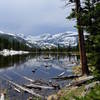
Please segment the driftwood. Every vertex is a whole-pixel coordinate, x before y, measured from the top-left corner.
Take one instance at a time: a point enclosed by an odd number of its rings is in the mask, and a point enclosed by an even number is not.
[[[12,81],[11,81],[8,79],[1,77],[0,78],[1,78],[6,81],[10,83],[12,85],[16,87],[17,90],[17,88],[28,93],[37,97],[39,97],[44,98],[42,96],[36,93],[31,89],[29,89],[20,85],[15,83]]]
[[[85,90],[87,91],[94,87],[96,85],[100,84],[100,81],[96,81],[94,82],[93,82],[85,86]]]
[[[80,76],[65,76],[63,77],[55,77],[51,79],[61,80],[64,80],[77,78]]]
[[[85,89],[83,93],[81,94],[84,96],[88,93],[89,93],[90,90],[94,88],[94,86],[98,85],[99,83],[100,85],[100,81],[96,81],[91,83],[90,83],[87,85],[85,85]]]
[[[59,89],[61,87],[55,84],[51,84],[51,86],[43,86],[40,84],[44,84],[49,85],[49,84],[40,80],[38,80],[36,81],[25,76],[23,76],[16,72],[12,72],[23,78],[33,83],[28,85],[23,85],[28,88],[42,89],[57,89],[58,88]]]
[[[14,86],[14,90],[18,92],[19,93],[21,93],[20,89],[19,89],[15,87]]]
[[[84,78],[79,80],[80,81],[73,82],[72,85],[75,86],[81,86],[81,85],[86,83],[88,81],[93,79],[95,77],[92,76],[88,76]]]
[[[13,82],[9,80],[7,81],[16,87],[20,89],[33,95],[37,97],[41,97],[41,96],[33,91],[34,90],[28,89],[26,88]]]
[[[64,72],[61,73],[57,76],[60,77],[64,75],[66,73]]]
[[[73,82],[68,85],[66,85],[66,87],[75,86],[81,86],[81,85],[86,83],[88,81],[94,79],[94,77],[92,76],[87,76],[87,77],[80,79],[77,81]]]
[[[35,82],[36,81],[25,76],[23,76],[23,78],[31,82]]]
[[[25,76],[23,76],[20,74],[16,72],[12,71],[12,72],[21,77],[31,82],[35,82],[36,81]]]
[[[46,86],[39,85],[33,84],[28,84],[30,85],[25,85],[25,87],[29,88],[42,89],[54,89],[54,87]]]
[[[49,83],[44,81],[45,80],[37,79],[39,80],[35,80],[35,82],[32,82],[37,85],[41,85],[41,84],[49,86]]]

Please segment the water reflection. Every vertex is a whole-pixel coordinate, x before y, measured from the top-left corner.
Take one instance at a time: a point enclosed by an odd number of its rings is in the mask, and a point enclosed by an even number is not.
[[[32,55],[32,56],[27,54],[25,55],[20,55],[8,56],[4,56],[0,55],[0,68],[4,68],[8,67],[13,66],[16,64],[17,65],[19,65],[25,62],[33,57],[33,58],[36,57],[36,54]]]
[[[35,59],[36,61],[40,61],[38,60],[42,61],[45,60],[45,62],[47,58],[49,61],[52,60],[60,61],[63,60],[64,62],[64,58],[67,62],[73,62],[71,63],[77,62],[75,63],[79,62],[79,56],[72,55],[68,54],[70,55],[62,53],[56,54],[58,53],[53,53],[49,54],[49,53],[44,54],[36,53],[38,54],[34,53],[32,54],[19,55],[9,56],[4,56],[0,55],[0,68],[4,68],[16,65],[16,66],[24,63],[31,59]]]
[[[63,81],[54,80],[51,78],[56,77],[63,72],[64,72],[64,75],[62,76],[72,75],[72,66],[78,65],[79,63],[79,56],[67,54],[61,53],[63,54],[58,54],[54,53],[50,54],[42,54],[36,53],[38,54],[19,55],[11,56],[6,57],[0,56],[0,76],[4,77],[5,78],[9,78],[7,79],[12,80],[16,83],[22,85],[26,83],[30,83],[22,76],[25,76],[31,79],[36,80],[41,80],[48,83],[51,82],[55,82],[61,86],[59,87],[62,87],[69,83],[72,80],[61,80]],[[50,91],[52,90],[42,90],[40,91],[34,90],[38,93],[42,95],[47,95],[52,93],[56,91],[57,90]],[[9,87],[5,85],[4,87]],[[3,84],[4,86],[4,83]]]

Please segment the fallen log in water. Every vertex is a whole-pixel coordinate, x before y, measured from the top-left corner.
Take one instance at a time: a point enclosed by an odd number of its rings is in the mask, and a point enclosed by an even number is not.
[[[36,93],[31,89],[26,88],[13,82],[9,80],[8,81],[8,82],[15,86],[15,87],[20,89],[33,95],[37,97],[42,97],[42,96]]]
[[[34,80],[30,78],[20,74],[14,71],[12,71],[12,72],[21,77],[25,79],[26,79],[26,80],[38,85],[42,84],[49,85],[49,83],[45,82],[42,80]],[[8,75],[7,77],[9,78]],[[45,73],[47,73],[46,71]]]
[[[54,89],[54,87],[46,86],[38,85],[34,84],[31,84],[27,85],[23,85],[28,88],[29,88],[42,89]]]
[[[12,71],[12,72],[25,79],[31,82],[35,82],[35,80],[29,78],[18,73],[14,71]]]
[[[77,78],[80,76],[65,76],[63,77],[55,77],[51,79],[61,80],[64,80]]]
[[[0,76],[0,78],[1,78],[6,81],[8,82],[12,85],[19,89],[28,93],[37,97],[39,97],[44,98],[42,96],[36,93],[31,89],[29,89],[20,85],[15,83],[12,81],[10,81],[10,80]]]
[[[33,81],[34,84],[39,85],[43,84],[44,85],[49,86],[49,83],[43,80],[39,79],[37,81],[36,79],[34,83]]]
[[[15,87],[14,86],[14,90],[18,92],[19,93],[21,93],[20,89],[19,89]]]
[[[66,73],[64,72],[61,73],[57,76],[60,77],[64,75]]]
[[[23,76],[23,78],[31,82],[35,82],[36,81],[25,76]]]

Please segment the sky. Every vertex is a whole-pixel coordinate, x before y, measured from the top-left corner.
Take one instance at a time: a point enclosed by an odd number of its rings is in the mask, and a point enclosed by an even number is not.
[[[75,28],[73,26],[75,25],[75,21],[72,20],[72,21],[67,20],[66,17],[70,14],[71,8],[72,7],[68,6],[65,8],[64,9],[65,2],[64,2],[61,0],[0,0],[0,31],[8,32],[13,33],[23,33],[27,35],[31,34],[32,35],[38,35],[46,33],[54,34],[56,33],[68,31],[75,31]]]

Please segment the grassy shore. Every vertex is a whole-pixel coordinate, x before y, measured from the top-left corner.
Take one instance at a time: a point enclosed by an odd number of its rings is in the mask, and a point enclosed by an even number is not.
[[[89,81],[81,86],[77,86],[65,87],[59,91],[59,92],[48,97],[48,100],[100,100],[100,84],[98,84],[94,83],[98,81],[94,79],[95,80]],[[81,73],[81,67],[80,66],[77,66],[73,67],[73,73],[76,75],[80,75]],[[86,87],[90,85],[90,87],[92,83],[93,86],[88,90],[86,90]],[[92,72],[94,70],[92,66],[89,66],[89,68]],[[73,81],[80,80],[78,79],[73,79],[75,80],[71,80]],[[85,77],[88,77],[86,76],[82,76],[81,79]]]
[[[75,87],[65,88],[61,90],[56,94],[48,97],[48,100],[100,100],[100,84],[97,85],[97,83],[93,88],[86,93],[85,86],[85,85],[79,87]]]

